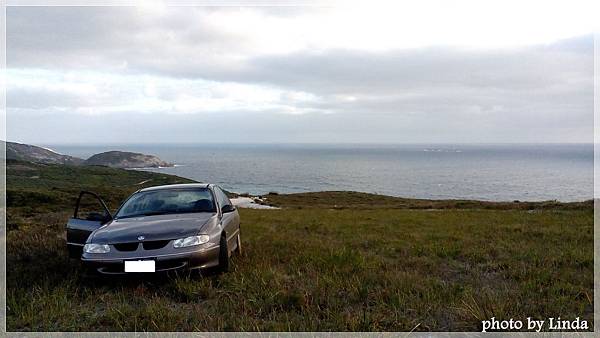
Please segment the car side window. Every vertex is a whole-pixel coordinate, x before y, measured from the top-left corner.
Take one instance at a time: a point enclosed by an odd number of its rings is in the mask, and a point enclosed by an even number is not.
[[[105,222],[111,219],[111,215],[105,208],[100,199],[96,196],[86,192],[82,192],[77,202],[74,218],[82,220],[94,221],[99,222]]]
[[[217,199],[219,200],[220,208],[223,208],[223,206],[228,205],[232,205],[232,204],[227,196],[222,190],[220,187],[216,187]]]

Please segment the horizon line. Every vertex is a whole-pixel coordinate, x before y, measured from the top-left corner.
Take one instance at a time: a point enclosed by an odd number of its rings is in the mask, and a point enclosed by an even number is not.
[[[45,145],[68,146],[106,146],[129,145],[143,146],[144,145],[236,145],[591,145],[600,144],[600,142],[454,142],[448,141],[438,142],[434,141],[430,142],[338,142],[246,142],[242,141],[232,142],[175,142],[171,141],[163,142],[142,142],[138,143],[134,142],[74,142],[70,143],[60,142],[56,143],[50,142],[34,142],[10,141],[0,140],[0,142],[7,142],[31,145]]]

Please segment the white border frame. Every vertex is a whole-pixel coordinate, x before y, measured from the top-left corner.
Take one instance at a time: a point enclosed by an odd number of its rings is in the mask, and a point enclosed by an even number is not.
[[[464,336],[523,337],[539,336],[548,337],[595,337],[600,331],[600,266],[600,231],[598,222],[600,202],[600,187],[596,189],[596,181],[600,183],[600,169],[597,165],[596,157],[600,160],[600,148],[596,148],[596,136],[600,144],[600,135],[596,135],[596,130],[600,130],[600,73],[600,33],[596,31],[593,38],[594,42],[594,157],[594,332],[531,332],[513,333],[491,332],[486,333],[476,332],[435,332],[427,333],[415,332],[395,333],[273,333],[243,333],[244,336],[260,337],[264,336],[289,337],[370,337],[409,335],[413,337],[460,337]],[[7,140],[6,99],[6,33],[7,7],[30,6],[133,6],[152,1],[171,6],[279,6],[328,7],[343,4],[343,1],[325,0],[253,0],[249,1],[217,0],[106,0],[8,0],[0,5],[0,99],[0,140]],[[0,262],[0,332],[6,333],[6,194],[6,178],[5,147],[0,147]],[[187,332],[175,333],[163,332],[145,333],[123,332],[73,333],[63,332],[43,333],[18,333],[23,337],[59,337],[70,336],[111,337],[202,337],[206,336],[237,337],[241,333],[201,333]]]

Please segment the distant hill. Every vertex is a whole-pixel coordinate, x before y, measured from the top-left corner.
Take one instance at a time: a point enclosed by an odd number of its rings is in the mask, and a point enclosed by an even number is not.
[[[172,167],[173,164],[166,162],[155,156],[132,152],[114,151],[110,151],[96,154],[85,160],[72,156],[60,154],[49,149],[32,145],[10,142],[0,141],[0,145],[6,144],[6,160],[18,160],[36,163],[51,164],[84,165],[107,166],[107,167],[128,169],[129,168],[145,168]]]
[[[92,156],[83,162],[83,165],[99,165],[117,168],[139,168],[162,167],[172,167],[173,164],[166,162],[155,156],[138,153],[118,151],[109,151],[101,153]]]
[[[1,146],[2,145],[6,144],[6,159],[12,159],[38,163],[55,164],[63,164],[78,165],[82,164],[84,160],[76,157],[60,154],[48,149],[36,146],[12,142],[8,142],[0,141]]]

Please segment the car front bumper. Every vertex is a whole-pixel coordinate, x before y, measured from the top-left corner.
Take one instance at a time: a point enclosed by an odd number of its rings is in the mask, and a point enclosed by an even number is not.
[[[86,255],[82,256],[81,260],[84,266],[88,269],[101,274],[111,275],[120,274],[137,274],[135,273],[126,273],[124,270],[125,261],[148,260],[154,260],[156,272],[167,272],[175,270],[188,270],[214,267],[218,265],[219,261],[219,245],[214,245],[208,248],[204,247],[179,253],[153,254],[147,252],[142,255],[136,254],[115,257],[111,256],[102,257],[103,254]]]

